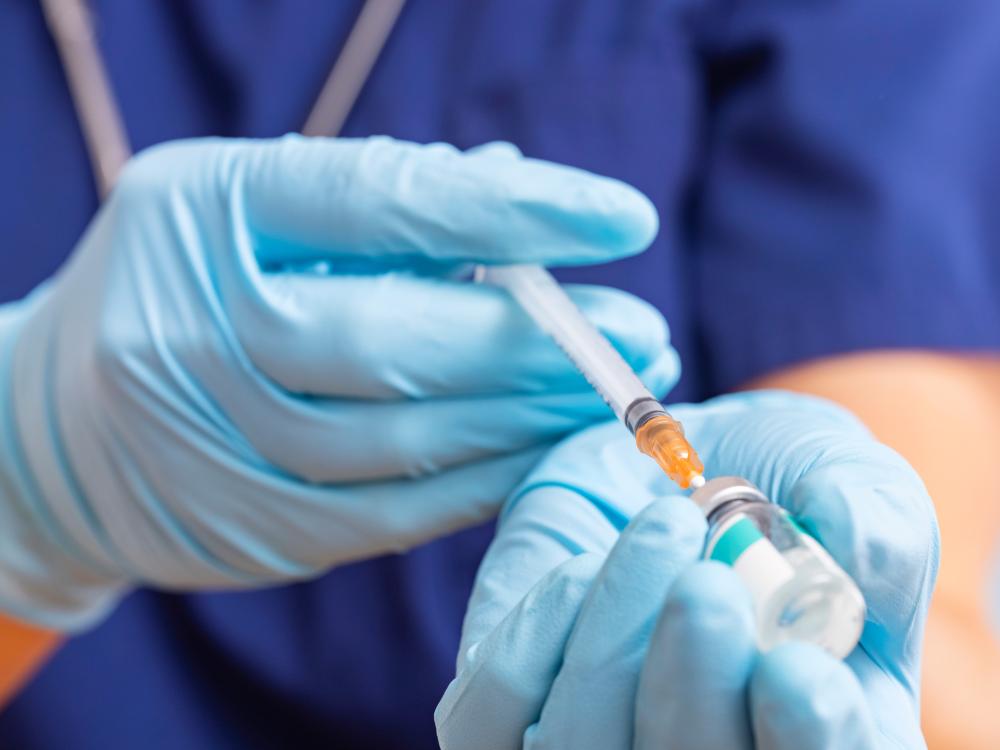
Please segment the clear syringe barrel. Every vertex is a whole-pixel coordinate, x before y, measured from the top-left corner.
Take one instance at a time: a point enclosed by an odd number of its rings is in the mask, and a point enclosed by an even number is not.
[[[505,288],[534,320],[538,326],[554,339],[595,390],[632,432],[653,413],[662,413],[662,407],[606,338],[588,321],[550,273],[539,265],[480,266],[476,277],[488,283]]]
[[[663,471],[683,489],[704,485],[703,465],[696,452],[686,439],[681,424],[671,417],[605,337],[588,321],[548,271],[536,264],[477,268],[477,279],[506,289],[542,330],[552,337],[578,369],[635,437],[637,448],[657,462]]]

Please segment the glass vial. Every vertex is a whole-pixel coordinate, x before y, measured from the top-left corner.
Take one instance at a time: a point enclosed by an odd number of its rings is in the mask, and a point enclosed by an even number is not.
[[[705,513],[709,526],[703,557],[729,564],[747,585],[752,597],[756,620],[758,646],[765,651],[789,640],[812,642],[841,660],[850,653],[858,642],[864,625],[865,602],[856,585],[814,538],[807,534],[784,509],[772,502],[753,484],[737,477],[721,477],[710,480],[690,496]]]

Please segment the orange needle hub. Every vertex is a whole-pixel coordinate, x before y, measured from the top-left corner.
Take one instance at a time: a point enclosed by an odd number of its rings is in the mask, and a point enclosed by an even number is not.
[[[636,445],[641,452],[653,458],[666,474],[682,488],[686,489],[693,485],[697,487],[704,483],[703,473],[704,467],[696,452],[685,438],[682,425],[667,414],[659,414],[650,418],[635,431]]]

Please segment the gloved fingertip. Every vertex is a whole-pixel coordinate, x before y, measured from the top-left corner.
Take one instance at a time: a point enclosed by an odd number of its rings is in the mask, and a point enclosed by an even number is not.
[[[470,156],[485,158],[494,158],[504,160],[515,160],[523,156],[522,152],[515,144],[508,141],[492,141],[469,148],[465,153]]]
[[[659,217],[656,207],[646,195],[637,189],[623,182],[615,181],[618,189],[608,192],[607,214],[610,219],[607,225],[606,245],[622,257],[636,254],[645,250],[651,245],[659,231]]]
[[[673,495],[660,498],[652,502],[635,517],[629,525],[627,532],[632,538],[643,537],[650,539],[654,543],[672,548],[677,554],[694,560],[702,549],[707,526],[704,516],[694,503],[687,497],[680,495]]]
[[[659,352],[670,343],[670,334],[668,324],[662,313],[655,307],[641,298],[617,288],[593,285],[583,285],[567,284],[565,290],[589,320],[611,339],[619,348],[625,347],[627,352],[633,349],[648,352]]]
[[[639,373],[640,378],[649,391],[658,398],[664,398],[679,380],[681,373],[681,363],[678,353],[671,347],[667,347],[654,362]]]
[[[577,170],[560,168],[546,177],[539,173],[538,185],[526,191],[526,198],[517,204],[521,209],[549,222],[569,230],[571,241],[543,251],[552,255],[537,261],[553,266],[606,262],[640,253],[651,245],[659,230],[659,217],[655,206],[642,192],[622,181]],[[547,206],[538,201],[541,193],[553,196]],[[536,167],[542,163],[534,162]]]
[[[566,291],[588,319],[610,340],[617,351],[644,378],[644,382],[655,392],[666,393],[679,379],[681,370],[679,356],[674,348],[670,346],[670,333],[668,324],[661,312],[642,299],[619,289],[589,285],[566,285]]]

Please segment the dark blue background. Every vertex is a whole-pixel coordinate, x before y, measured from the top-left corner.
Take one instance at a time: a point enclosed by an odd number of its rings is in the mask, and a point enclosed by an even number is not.
[[[675,400],[703,398],[778,367],[817,356],[872,347],[995,348],[1000,338],[1000,96],[1000,5],[991,0],[830,0],[717,3],[658,0],[411,0],[345,130],[346,135],[386,134],[419,141],[446,140],[465,147],[496,139],[512,140],[530,155],[562,161],[627,180],[644,190],[660,208],[663,230],[649,253],[611,266],[567,272],[563,277],[617,285],[656,303],[668,319],[686,371]],[[0,746],[7,748],[432,748],[432,709],[451,676],[465,599],[491,530],[483,527],[399,556],[340,569],[313,583],[254,593],[188,596],[136,593],[101,627],[68,643],[0,719]],[[271,137],[300,128],[361,6],[357,0],[327,3],[304,0],[100,0],[95,3],[101,43],[135,148],[198,134]],[[59,62],[35,0],[6,0],[0,7],[0,300],[16,299],[55,271],[98,206],[89,165]]]

